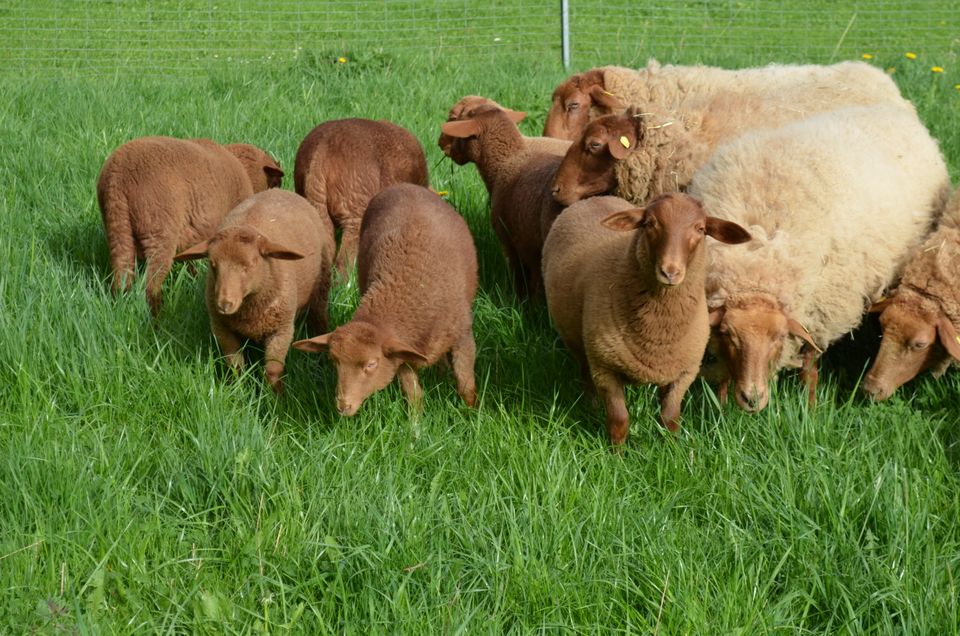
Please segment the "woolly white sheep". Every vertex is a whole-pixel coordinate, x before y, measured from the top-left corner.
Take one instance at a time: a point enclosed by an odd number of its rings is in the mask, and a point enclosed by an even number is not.
[[[742,224],[754,236],[747,248],[710,250],[706,287],[712,322],[716,327],[714,349],[718,350],[727,376],[736,383],[736,400],[745,410],[761,410],[768,402],[768,378],[780,368],[799,365],[797,337],[806,342],[803,376],[811,403],[815,399],[817,353],[859,324],[866,309],[895,278],[943,208],[950,185],[939,147],[912,110],[901,106],[879,105],[840,109],[776,129],[755,131],[720,146],[695,176],[687,192],[699,198],[711,214]],[[727,381],[720,389],[725,396]]]

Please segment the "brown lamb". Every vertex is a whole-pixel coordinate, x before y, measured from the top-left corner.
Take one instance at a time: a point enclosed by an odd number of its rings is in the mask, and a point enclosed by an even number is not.
[[[528,149],[515,123],[524,113],[492,109],[476,114],[473,118],[445,123],[441,129],[446,135],[469,142],[463,146],[468,160],[474,162],[490,194],[492,226],[502,245],[514,279],[516,291],[521,298],[540,298],[543,292],[541,265],[542,246],[551,225],[563,208],[552,197],[552,181],[563,157]]]
[[[938,378],[952,365],[960,364],[960,256],[960,188],[948,203],[937,228],[915,252],[907,265],[899,284],[889,297],[873,305],[870,311],[879,313],[883,333],[879,350],[872,367],[864,379],[863,390],[872,400],[886,400],[902,385],[928,369]]]
[[[520,122],[523,118],[523,114],[506,108],[486,97],[470,95],[462,98],[452,106],[448,114],[448,122],[474,118],[477,114],[490,110],[502,110],[512,113],[516,113],[514,121]],[[442,132],[438,140],[438,145],[444,153],[460,166],[472,161],[471,157],[476,156],[477,151],[468,147],[476,142],[474,138],[460,139]],[[568,140],[551,137],[530,137],[524,136],[523,141],[528,150],[563,156],[571,144]]]
[[[166,137],[144,137],[127,142],[114,151],[106,161],[98,177],[97,194],[108,242],[113,273],[112,291],[129,290],[134,280],[136,259],[145,259],[147,266],[147,298],[154,318],[158,315],[162,302],[161,287],[177,251],[211,236],[228,211],[253,193],[280,185],[283,174],[276,162],[264,151],[247,144],[220,145],[207,139],[186,140]]]
[[[605,405],[607,430],[613,445],[623,444],[630,428],[623,390],[625,383],[652,383],[659,386],[661,424],[671,431],[677,431],[682,397],[698,373],[710,332],[705,290],[706,235],[731,245],[749,240],[749,233],[737,224],[707,216],[697,199],[675,192],[655,199],[642,210],[617,197],[595,197],[573,204],[557,219],[544,247],[544,276],[549,313],[563,341],[577,359],[586,385],[595,387]]]
[[[189,260],[207,257],[211,261],[206,283],[205,298],[213,333],[230,367],[238,371],[245,365],[241,348],[245,338],[264,344],[265,375],[274,392],[281,393],[285,358],[293,337],[296,315],[306,311],[310,330],[326,331],[328,295],[335,244],[332,225],[329,219],[319,215],[307,201],[292,192],[274,189],[249,197],[230,212],[212,237],[177,255],[177,260]]]
[[[328,350],[338,372],[336,403],[339,413],[353,416],[367,397],[387,386],[398,375],[403,392],[411,404],[418,407],[422,394],[415,369],[431,365],[448,353],[460,396],[472,407],[476,398],[474,371],[475,352],[471,305],[477,289],[477,259],[472,237],[463,218],[448,204],[427,189],[409,184],[393,185],[374,197],[366,211],[361,229],[358,259],[358,281],[362,297],[351,321],[332,332],[295,342],[293,347],[312,352]]]
[[[321,214],[328,215],[335,226],[342,230],[340,248],[336,260],[337,270],[342,274],[355,262],[360,225],[364,212],[372,198],[385,187],[404,182],[428,186],[428,173],[424,151],[416,138],[407,130],[388,121],[351,118],[325,122],[315,127],[302,141],[296,154],[294,174],[295,190],[313,204]]]

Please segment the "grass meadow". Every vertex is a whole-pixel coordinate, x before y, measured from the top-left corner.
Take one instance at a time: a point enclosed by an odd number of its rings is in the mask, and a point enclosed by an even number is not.
[[[577,369],[553,332],[543,307],[518,305],[488,217],[486,192],[474,168],[444,160],[435,142],[449,106],[465,93],[483,94],[529,114],[523,132],[539,134],[552,89],[567,74],[553,58],[513,54],[449,57],[423,52],[353,51],[346,65],[322,48],[289,59],[177,78],[130,73],[85,77],[66,72],[29,74],[0,84],[0,484],[0,634],[490,633],[569,632],[692,634],[835,633],[960,634],[960,373],[917,379],[883,404],[866,403],[855,390],[877,335],[866,331],[824,361],[817,405],[808,409],[798,378],[783,374],[765,411],[755,416],[719,404],[712,388],[698,381],[684,402],[682,432],[676,439],[660,432],[652,387],[630,390],[631,438],[621,454],[609,450],[601,410],[582,396]],[[293,159],[300,140],[318,122],[347,115],[390,119],[412,130],[426,148],[432,183],[463,214],[475,235],[482,285],[475,306],[479,407],[464,407],[447,372],[427,370],[423,412],[409,413],[396,384],[371,398],[353,419],[338,416],[333,405],[335,378],[326,358],[290,352],[284,397],[265,388],[259,363],[237,381],[227,381],[202,303],[202,279],[177,266],[165,282],[163,312],[155,324],[149,319],[142,277],[130,295],[110,296],[108,255],[93,186],[103,161],[114,148],[133,137],[157,134],[254,143],[271,151],[289,173],[283,186],[292,190]],[[877,54],[872,63],[897,69],[893,75],[941,143],[955,181],[960,173],[960,68],[954,47],[910,61],[898,49]],[[355,286],[340,285],[331,292],[331,324],[347,322],[357,301]],[[744,66],[772,61],[747,51],[729,63]],[[578,70],[619,59],[582,59]]]

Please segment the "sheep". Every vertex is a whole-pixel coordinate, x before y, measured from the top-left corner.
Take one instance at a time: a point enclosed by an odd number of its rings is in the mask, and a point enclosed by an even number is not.
[[[351,321],[333,331],[294,343],[293,347],[310,352],[328,350],[337,370],[336,408],[342,415],[353,416],[367,397],[387,386],[397,375],[409,404],[420,407],[422,394],[415,370],[435,363],[448,352],[459,395],[471,407],[476,399],[474,368],[476,349],[472,331],[472,304],[477,288],[477,259],[472,237],[463,218],[436,194],[413,184],[398,184],[384,189],[371,200],[361,224],[358,259],[358,281],[362,297]]]
[[[146,295],[153,317],[158,317],[162,302],[162,284],[171,267],[177,251],[209,237],[229,210],[253,193],[280,186],[283,172],[268,154],[256,147],[244,144],[231,144],[223,146],[206,139],[187,140],[155,136],[135,139],[120,146],[106,160],[99,175],[96,189],[109,249],[113,277],[111,287],[114,294],[129,290],[133,283],[137,258],[146,259],[147,280]]]
[[[707,304],[704,292],[706,235],[731,245],[748,241],[751,235],[735,223],[706,216],[700,202],[686,195],[674,192],[658,198],[639,209],[616,197],[596,197],[573,204],[558,217],[545,242],[543,267],[548,309],[560,337],[578,360],[585,383],[592,384],[605,404],[607,431],[613,445],[621,445],[628,435],[629,421],[624,398],[624,382],[653,383],[659,386],[661,424],[671,431],[678,431],[682,397],[697,375],[709,336]]]
[[[212,237],[185,250],[175,257],[180,262],[208,257],[211,265],[206,278],[205,300],[213,333],[230,367],[239,372],[245,363],[241,348],[243,338],[263,343],[266,380],[276,393],[282,393],[285,358],[294,334],[296,315],[306,312],[309,329],[326,332],[328,295],[334,254],[336,248],[332,224],[328,218],[319,215],[305,199],[289,191],[273,189],[250,197],[231,210]]]
[[[596,116],[619,113],[630,104],[644,105],[670,113],[685,113],[691,108],[701,108],[720,96],[745,98],[754,106],[740,113],[732,113],[734,127],[763,124],[754,108],[765,103],[777,104],[776,108],[764,109],[763,116],[787,122],[838,107],[903,101],[898,88],[891,78],[880,70],[862,62],[843,62],[831,65],[776,65],[736,70],[702,66],[663,66],[651,59],[645,69],[636,70],[613,66],[596,68],[569,78],[558,86],[552,96],[552,104],[544,126],[544,136],[575,140],[580,137],[592,114]]]
[[[736,402],[747,411],[760,411],[768,403],[768,381],[781,367],[802,365],[797,338],[804,342],[801,377],[807,388],[808,402],[814,404],[818,379],[817,356],[826,347],[859,324],[867,306],[898,276],[909,254],[918,245],[942,209],[950,187],[947,170],[937,144],[912,110],[896,105],[842,108],[776,129],[754,131],[720,146],[694,177],[687,192],[700,199],[711,214],[742,224],[755,237],[746,250],[711,250],[706,287],[715,334],[710,349],[720,357],[721,397],[725,399],[731,378],[737,387]]]
[[[428,173],[424,151],[417,139],[407,130],[388,121],[351,118],[324,122],[312,129],[301,142],[296,155],[294,173],[295,191],[313,204],[322,215],[329,215],[335,226],[342,230],[340,248],[336,260],[336,269],[343,275],[356,259],[358,235],[363,213],[372,197],[388,186],[403,182],[428,186]]]
[[[491,204],[491,224],[502,245],[513,276],[516,290],[521,299],[538,298],[542,295],[541,252],[544,239],[550,226],[563,208],[552,198],[551,183],[563,157],[534,150],[528,147],[515,123],[525,114],[493,108],[475,113],[472,118],[443,123],[441,129],[444,135],[465,143],[459,146],[466,160],[475,162],[490,194]]]
[[[937,378],[953,363],[960,361],[960,219],[960,190],[956,190],[944,212],[937,229],[910,258],[899,284],[889,297],[874,304],[870,311],[879,313],[883,334],[876,358],[863,383],[863,390],[872,400],[883,400],[891,396],[896,389],[929,368]]]
[[[477,113],[495,109],[505,110],[512,113],[516,112],[505,108],[496,102],[485,97],[469,95],[462,98],[451,107],[446,121],[455,121],[473,118]],[[464,139],[454,138],[442,132],[437,142],[443,153],[459,165],[463,165],[471,161],[470,157],[476,155],[476,151],[465,147],[471,143],[471,139]],[[530,150],[563,156],[566,152],[570,145],[570,141],[549,137],[523,137],[525,147]],[[518,112],[515,120],[518,124],[523,118]]]

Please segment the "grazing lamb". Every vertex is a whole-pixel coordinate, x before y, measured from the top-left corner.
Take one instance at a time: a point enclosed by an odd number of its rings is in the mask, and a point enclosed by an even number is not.
[[[336,261],[337,270],[342,274],[355,262],[359,230],[364,212],[373,196],[388,186],[403,182],[428,186],[428,175],[424,151],[415,137],[407,130],[390,122],[352,118],[325,122],[317,126],[304,138],[297,151],[294,170],[295,190],[313,204],[322,215],[329,215],[335,226],[342,229],[341,242]]]
[[[831,65],[776,65],[736,70],[702,66],[663,66],[651,59],[645,69],[635,70],[612,66],[596,68],[573,76],[559,85],[552,95],[552,106],[545,123],[544,135],[573,141],[580,137],[592,117],[619,113],[632,103],[676,114],[686,113],[692,108],[701,109],[717,97],[747,98],[748,109],[731,115],[733,127],[765,125],[754,109],[765,103],[777,104],[776,108],[763,108],[763,117],[773,117],[782,122],[795,120],[839,107],[903,101],[896,84],[883,71],[861,62],[843,62]],[[717,105],[727,109],[722,99]]]
[[[452,207],[427,189],[409,184],[400,184],[387,188],[373,198],[366,210],[361,228],[358,259],[358,280],[362,297],[351,321],[332,332],[295,342],[293,347],[312,352],[328,350],[338,370],[336,406],[341,415],[354,415],[366,398],[388,385],[397,375],[409,403],[418,406],[422,395],[415,369],[432,365],[448,352],[460,396],[471,407],[476,399],[474,372],[475,349],[471,305],[477,289],[477,261],[473,240],[465,221]]]
[[[509,110],[494,101],[484,97],[471,95],[464,97],[452,106],[449,112],[447,122],[473,118],[476,114],[489,110],[499,109],[515,114],[512,119],[518,123],[523,119],[524,114]],[[437,142],[441,150],[457,164],[462,165],[472,161],[471,157],[477,155],[477,150],[465,147],[476,141],[452,137],[442,132]],[[570,141],[548,137],[525,137],[523,139],[525,147],[529,150],[562,156],[565,154],[570,145]]]
[[[870,311],[879,312],[883,334],[878,354],[863,383],[863,389],[873,400],[883,400],[891,396],[896,389],[929,368],[937,378],[953,363],[960,361],[960,239],[960,189],[949,202],[936,230],[912,256],[897,287],[888,298],[875,304]]]
[[[515,123],[524,114],[496,109],[476,113],[472,118],[444,123],[441,128],[444,135],[467,142],[462,146],[467,160],[474,161],[491,197],[491,224],[502,245],[514,279],[516,291],[521,298],[538,298],[542,293],[541,252],[547,232],[562,208],[552,197],[551,184],[562,157],[533,150],[527,147]]]
[[[675,193],[652,200],[645,208],[637,209],[624,200],[612,197],[596,197],[574,204],[557,218],[544,246],[544,274],[548,307],[558,333],[579,362],[585,381],[589,377],[605,404],[607,428],[612,444],[623,444],[630,424],[624,398],[624,382],[653,383],[659,386],[662,424],[671,431],[677,430],[682,396],[696,377],[709,336],[708,315],[704,287],[707,235],[730,244],[746,242],[751,236],[737,224],[707,216],[699,202],[686,195]]]
[[[132,286],[137,258],[145,259],[147,264],[147,298],[154,317],[158,316],[162,302],[161,287],[177,251],[209,237],[229,210],[253,193],[280,185],[283,173],[271,157],[256,147],[244,144],[220,145],[205,139],[184,140],[166,137],[144,137],[127,142],[115,150],[106,161],[98,177],[97,194],[109,247],[113,275],[112,290],[115,294]]]
[[[212,329],[221,350],[232,368],[240,371],[244,365],[241,340],[248,339],[263,343],[265,351],[265,376],[276,393],[282,392],[282,377],[286,355],[293,337],[296,314],[306,311],[310,330],[327,330],[327,302],[335,244],[332,224],[328,218],[318,215],[313,207],[299,195],[283,190],[268,190],[243,201],[228,214],[212,237],[180,253],[175,259],[183,261],[208,257],[211,263],[206,282],[205,298]]]
[[[768,379],[784,366],[799,366],[797,337],[805,342],[802,375],[812,404],[818,379],[816,363],[818,353],[860,323],[866,307],[896,279],[908,257],[928,231],[943,207],[949,188],[947,170],[937,144],[911,109],[890,105],[843,108],[777,129],[753,131],[721,146],[695,176],[687,192],[700,199],[709,212],[745,226],[754,237],[748,248],[711,250],[706,287],[716,339],[713,345],[722,361],[721,397],[733,379],[738,404],[747,411],[758,411],[768,404]]]

